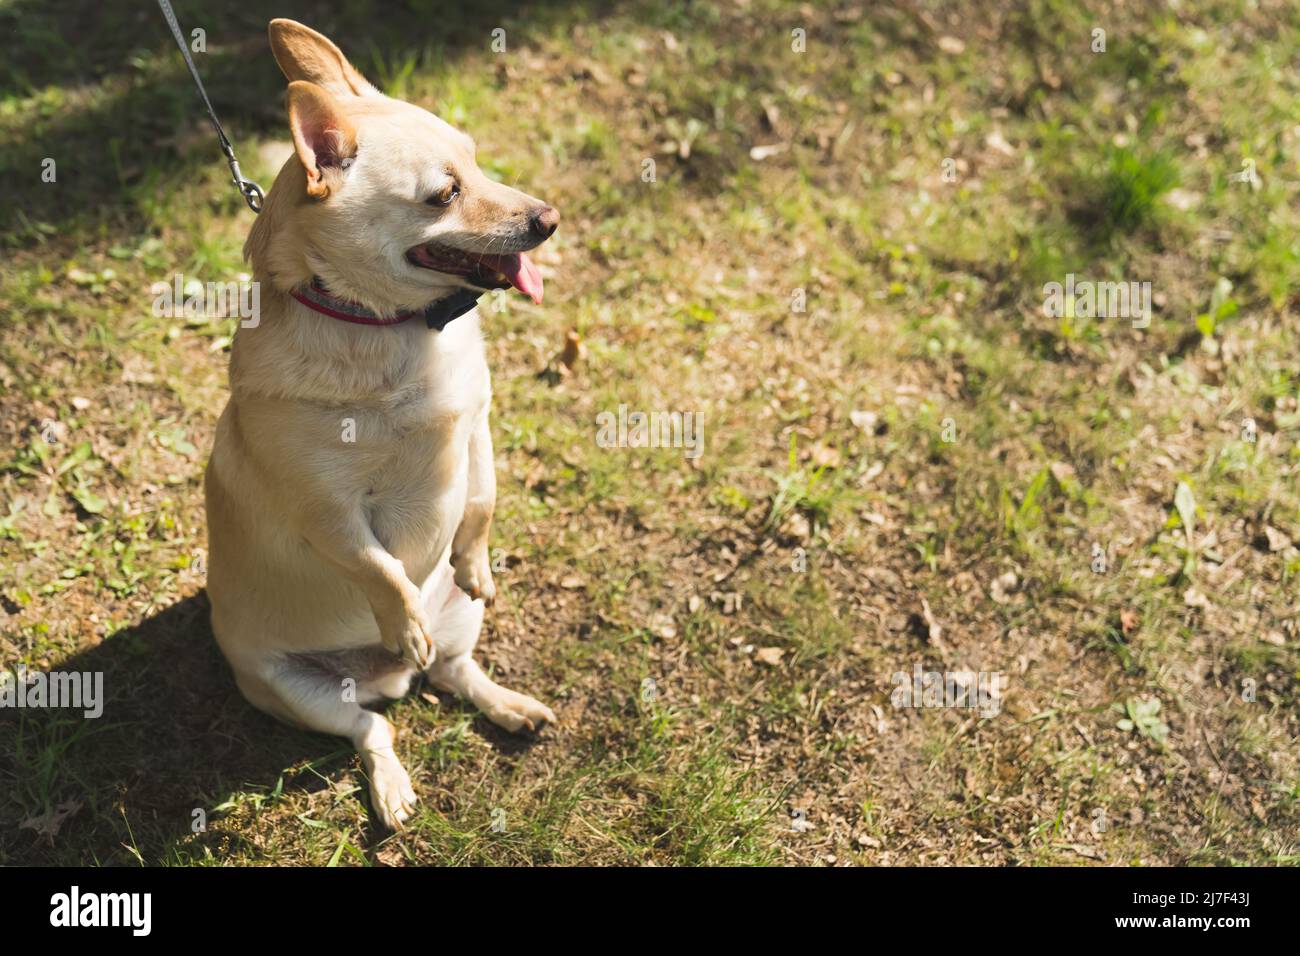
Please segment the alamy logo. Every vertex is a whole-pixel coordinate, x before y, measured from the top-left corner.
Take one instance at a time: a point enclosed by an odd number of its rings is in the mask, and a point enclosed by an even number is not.
[[[56,893],[51,898],[50,925],[54,927],[130,927],[136,937],[147,936],[151,933],[151,893],[82,893],[77,885],[73,885],[68,893]]]
[[[683,448],[687,459],[696,459],[702,454],[704,438],[703,412],[695,412],[629,411],[627,404],[619,404],[617,414],[608,410],[598,413],[595,420],[598,427],[596,442],[599,447],[662,448]]]
[[[93,719],[100,717],[103,712],[103,672],[52,672],[48,674],[39,671],[31,674],[21,664],[14,672],[0,669],[0,708],[59,709],[63,708],[82,709],[84,718]]]
[[[150,287],[150,294],[155,296],[152,309],[154,316],[162,318],[183,318],[201,316],[212,318],[240,317],[240,328],[256,328],[260,323],[260,283],[256,281],[210,282],[204,283],[197,279],[186,280],[182,274],[176,273],[171,283],[157,282]]]
[[[1006,682],[1002,672],[967,671],[945,672],[923,671],[920,663],[915,663],[911,677],[905,672],[895,672],[890,679],[895,688],[891,694],[891,702],[894,708],[961,708],[978,710],[980,716],[986,718],[998,716],[1001,706],[1001,693]]]
[[[1152,295],[1151,282],[1095,282],[1088,280],[1076,280],[1074,273],[1068,273],[1064,284],[1050,281],[1043,287],[1045,315],[1055,318],[1130,318],[1134,329],[1144,329],[1150,325]]]

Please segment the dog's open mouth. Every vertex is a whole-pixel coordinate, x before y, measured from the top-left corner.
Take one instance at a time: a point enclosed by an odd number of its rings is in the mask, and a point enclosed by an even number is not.
[[[411,248],[406,255],[408,261],[415,266],[457,276],[483,289],[505,289],[513,286],[540,305],[543,298],[543,280],[539,270],[526,254],[490,255],[468,252],[434,243],[428,243]]]

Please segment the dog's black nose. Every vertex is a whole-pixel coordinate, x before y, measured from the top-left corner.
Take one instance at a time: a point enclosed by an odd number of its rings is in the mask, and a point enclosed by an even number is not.
[[[558,210],[546,204],[533,214],[531,220],[531,229],[543,239],[549,238],[557,228],[560,217]]]

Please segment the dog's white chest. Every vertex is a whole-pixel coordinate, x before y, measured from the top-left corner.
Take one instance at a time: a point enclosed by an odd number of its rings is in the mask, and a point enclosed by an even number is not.
[[[458,355],[458,363],[432,362],[380,402],[374,414],[375,444],[367,469],[366,507],[375,536],[405,565],[413,580],[420,581],[447,549],[463,513],[466,498],[470,441],[475,428],[486,413],[490,395],[488,374],[481,352]]]

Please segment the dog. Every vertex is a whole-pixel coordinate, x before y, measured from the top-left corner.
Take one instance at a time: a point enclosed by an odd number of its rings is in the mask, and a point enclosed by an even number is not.
[[[465,698],[505,730],[530,732],[556,720],[547,705],[492,681],[471,656],[494,591],[487,543],[496,494],[490,421],[490,381],[475,300],[487,290],[515,288],[540,304],[543,278],[526,254],[554,233],[560,214],[544,202],[488,178],[476,164],[474,140],[427,111],[384,95],[364,79],[332,41],[296,21],[277,19],[268,24],[271,49],[288,82],[286,111],[295,151],[281,169],[244,246],[261,291],[261,315],[235,335],[230,362],[230,398],[219,420],[205,477],[209,594],[214,635],[243,695],[256,707],[294,726],[349,738],[360,753],[369,778],[372,809],[382,825],[395,830],[409,819],[417,802],[409,775],[394,753],[395,728],[369,705],[403,696],[420,673],[434,686]]]

